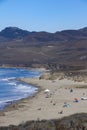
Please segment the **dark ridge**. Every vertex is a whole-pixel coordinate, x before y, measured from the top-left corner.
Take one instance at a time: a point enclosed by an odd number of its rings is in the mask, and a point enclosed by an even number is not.
[[[28,31],[20,29],[16,27],[8,27],[6,28],[0,32],[0,36],[10,39],[21,38],[22,38],[28,35],[30,33]]]

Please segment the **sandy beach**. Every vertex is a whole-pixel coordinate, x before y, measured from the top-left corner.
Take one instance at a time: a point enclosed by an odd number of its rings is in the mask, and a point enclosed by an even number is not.
[[[57,119],[66,116],[76,113],[87,112],[87,100],[81,100],[82,96],[83,97],[87,98],[87,83],[81,82],[75,82],[71,80],[66,79],[58,80],[60,79],[52,80],[48,80],[36,78],[26,78],[21,80],[27,83],[34,84],[32,85],[38,86],[38,91],[39,91],[36,95],[31,98],[29,98],[19,101],[15,104],[13,104],[7,108],[4,112],[0,113],[0,126],[17,125],[23,122],[31,120],[35,120],[40,119],[38,120],[47,119]],[[46,89],[50,90],[48,91],[50,92],[45,92]],[[77,100],[77,101],[75,100],[76,98]],[[12,108],[13,106],[13,110]]]

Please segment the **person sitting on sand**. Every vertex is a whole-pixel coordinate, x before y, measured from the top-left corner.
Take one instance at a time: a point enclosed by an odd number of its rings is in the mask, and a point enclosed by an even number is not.
[[[59,113],[58,111],[58,114],[63,114],[63,110],[62,109]]]

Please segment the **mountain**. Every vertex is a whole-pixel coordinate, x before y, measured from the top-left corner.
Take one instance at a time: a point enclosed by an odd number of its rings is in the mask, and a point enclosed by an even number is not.
[[[32,32],[20,29],[16,27],[8,27],[6,28],[0,32],[0,65],[4,64],[8,65],[17,66],[36,66],[41,65],[39,66],[48,65],[52,65],[50,64],[56,65],[60,65],[60,64],[68,66],[68,65],[71,66],[71,65],[76,66],[81,66],[86,67],[87,65],[87,27],[81,29],[75,30],[68,30],[58,31],[54,33],[44,32],[46,31],[36,32],[34,31]]]
[[[10,39],[13,40],[11,39],[23,38],[29,34],[29,32],[18,28],[16,27],[8,27],[6,28],[0,32],[0,36],[4,37],[5,38]]]

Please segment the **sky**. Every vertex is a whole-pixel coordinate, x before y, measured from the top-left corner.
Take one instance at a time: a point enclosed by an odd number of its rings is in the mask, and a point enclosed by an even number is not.
[[[32,31],[43,31],[54,32],[63,30],[74,29],[78,29],[82,28],[87,27],[87,0],[0,0],[0,30],[2,30],[6,27],[12,26],[13,27],[18,27],[25,30]]]

